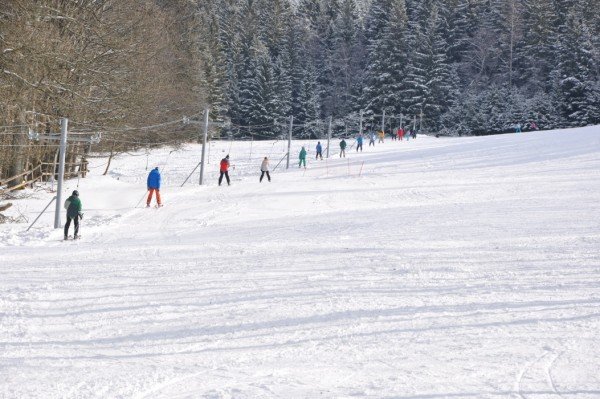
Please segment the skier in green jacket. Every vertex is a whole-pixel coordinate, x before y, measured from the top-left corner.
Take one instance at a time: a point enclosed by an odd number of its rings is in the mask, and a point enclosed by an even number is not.
[[[68,238],[68,233],[72,219],[74,223],[74,234],[73,239],[77,239],[81,236],[78,235],[79,229],[79,219],[83,216],[81,212],[82,208],[82,204],[79,198],[79,194],[77,190],[74,190],[71,196],[64,202],[64,207],[67,211],[67,221],[64,228],[64,239],[67,240]]]
[[[303,146],[299,154],[299,169],[303,164],[304,166],[305,170],[306,168],[306,160],[307,152],[304,146]]]
[[[340,143],[340,158],[342,157],[346,157],[345,148],[346,150],[347,145],[346,141],[342,137],[342,141]]]

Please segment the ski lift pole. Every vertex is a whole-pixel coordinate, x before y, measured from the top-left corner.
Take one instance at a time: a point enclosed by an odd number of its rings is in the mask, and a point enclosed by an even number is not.
[[[60,144],[59,155],[59,166],[56,201],[55,214],[54,228],[57,229],[61,228],[60,215],[61,211],[62,195],[64,176],[65,166],[65,161],[67,144],[68,124],[68,118],[61,118],[60,122],[61,128]]]
[[[361,108],[360,112],[359,125],[359,135],[362,135],[363,133],[363,111]]]
[[[208,107],[205,111],[205,119],[203,136],[202,145],[201,166],[200,170],[199,185],[203,185],[203,180],[205,165],[205,159],[207,139],[208,134],[209,116],[209,111]]]
[[[288,147],[287,156],[286,169],[289,169],[290,163],[291,144],[293,132],[293,120],[294,120],[293,116],[294,115],[290,116],[289,136],[288,139]]]
[[[330,144],[332,132],[332,118],[330,115],[329,120],[328,130],[327,145],[327,151],[326,158],[329,158],[330,154]]]

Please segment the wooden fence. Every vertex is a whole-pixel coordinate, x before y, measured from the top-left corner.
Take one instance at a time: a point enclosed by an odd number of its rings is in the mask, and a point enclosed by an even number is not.
[[[30,165],[25,172],[19,174],[5,179],[0,180],[0,196],[18,190],[28,187],[33,187],[37,183],[51,180],[53,178],[57,178],[58,173],[57,168],[57,164],[53,163],[42,162],[36,166]],[[88,172],[88,161],[83,157],[80,162],[72,163],[65,163],[65,170],[64,179],[76,178],[80,176],[84,178]]]

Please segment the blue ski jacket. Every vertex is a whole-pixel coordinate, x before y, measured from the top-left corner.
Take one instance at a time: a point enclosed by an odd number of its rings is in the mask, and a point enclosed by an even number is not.
[[[318,152],[322,152],[322,145],[320,144],[319,143],[316,147],[316,151]]]
[[[147,185],[148,189],[160,189],[161,181],[161,176],[157,167],[151,171],[149,175],[148,174]]]

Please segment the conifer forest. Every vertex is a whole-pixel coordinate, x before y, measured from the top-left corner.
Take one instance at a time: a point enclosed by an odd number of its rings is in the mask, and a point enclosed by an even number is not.
[[[118,128],[147,125],[200,114],[210,107],[212,120],[221,122],[220,134],[241,138],[250,136],[269,138],[284,135],[292,116],[299,137],[320,137],[331,117],[335,136],[356,134],[362,114],[365,129],[379,128],[384,111],[387,116],[386,130],[402,125],[416,126],[424,132],[452,135],[491,134],[511,131],[517,122],[527,128],[532,122],[541,129],[600,124],[600,0],[169,0],[136,0],[129,3],[115,0],[4,0],[0,9],[0,120],[4,158],[8,161],[7,149],[25,145],[26,138],[19,134],[24,127],[57,131],[59,117],[70,117],[73,128],[109,131]],[[168,139],[187,140],[195,128],[178,124],[161,132],[128,130],[115,135],[151,142]],[[128,144],[112,142],[115,147]]]

